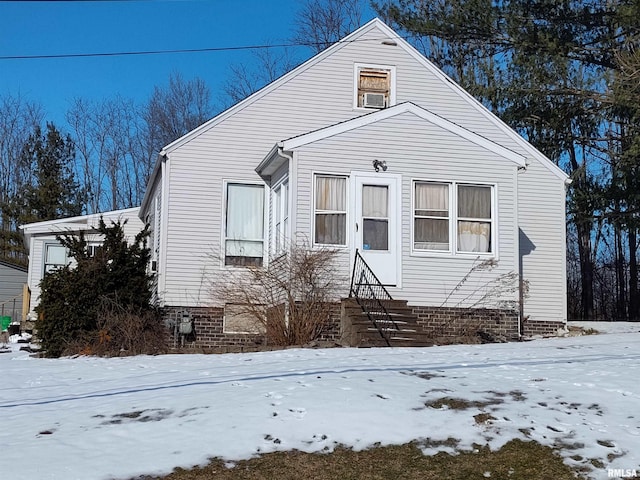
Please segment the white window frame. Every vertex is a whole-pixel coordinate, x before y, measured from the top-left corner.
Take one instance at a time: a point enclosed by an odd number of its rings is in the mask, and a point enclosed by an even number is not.
[[[63,267],[71,264],[71,258],[69,255],[69,250],[60,243],[55,241],[45,242],[43,245],[42,271],[43,278],[47,271],[47,265],[55,266],[56,267],[48,272],[53,272],[59,268]],[[47,264],[48,249],[51,247],[59,247],[64,248],[65,252],[65,264]]]
[[[277,256],[287,251],[290,240],[290,224],[291,198],[290,194],[291,190],[288,176],[285,176],[271,188],[271,208],[272,212],[271,233],[271,250],[273,255]],[[283,202],[282,192],[284,188],[287,202]]]
[[[477,182],[468,182],[432,179],[414,178],[411,182],[411,256],[425,256],[475,258],[498,258],[498,246],[499,248],[497,225],[497,185],[493,183]],[[418,183],[443,184],[449,185],[449,250],[415,249],[415,227],[416,187]],[[483,221],[478,219],[471,219],[458,217],[458,186],[473,186],[491,188],[491,216],[490,225],[491,236],[490,240],[491,252],[477,252],[459,251],[458,246],[458,221]]]
[[[226,243],[229,239],[226,234],[227,218],[228,184],[229,185],[259,186],[263,188],[263,221],[262,248],[262,268],[266,267],[268,263],[268,257],[267,253],[268,243],[265,237],[267,231],[268,219],[268,209],[266,207],[270,192],[269,188],[264,182],[228,179],[224,179],[222,183],[223,192],[222,199],[222,209],[221,216],[222,220],[221,229],[221,253],[220,258],[221,268],[231,269],[244,268],[249,267],[244,265],[238,265],[226,264]]]
[[[319,172],[312,172],[311,185],[312,185],[311,212],[310,220],[311,226],[311,243],[313,247],[326,248],[326,247],[339,249],[348,248],[350,241],[349,224],[350,226],[350,210],[349,206],[350,198],[350,177],[349,175],[317,171]],[[345,211],[320,211],[325,214],[338,213],[345,213],[345,244],[331,244],[317,243],[315,235],[316,225],[316,194],[316,179],[318,176],[323,177],[330,177],[343,178],[345,181]]]
[[[396,67],[391,65],[370,64],[360,63],[354,63],[353,90],[353,110],[370,111],[382,110],[378,108],[359,106],[359,100],[358,89],[361,70],[371,70],[388,71],[390,76],[389,83],[389,93],[387,105],[383,108],[388,108],[396,104]]]

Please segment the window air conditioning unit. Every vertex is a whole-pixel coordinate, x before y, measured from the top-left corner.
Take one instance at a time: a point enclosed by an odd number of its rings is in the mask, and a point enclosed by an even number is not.
[[[367,108],[385,108],[385,93],[379,93],[365,92],[364,95],[363,106]]]

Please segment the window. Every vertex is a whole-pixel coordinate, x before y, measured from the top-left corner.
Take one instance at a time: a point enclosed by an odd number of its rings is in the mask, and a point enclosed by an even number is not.
[[[491,197],[492,199],[491,187],[485,186],[463,185],[458,185],[458,220],[457,225],[458,247],[458,251],[463,252],[475,252],[486,253],[492,251],[491,238]]]
[[[415,187],[414,249],[421,250],[449,251],[449,185],[443,184],[416,182]]]
[[[378,67],[356,66],[356,101],[355,105],[360,108],[371,108],[380,109],[388,107],[394,103],[392,85],[392,67]]]
[[[227,183],[226,206],[225,242],[225,265],[252,266],[261,266],[263,262],[264,216],[264,187],[260,185],[237,184]]]
[[[273,191],[272,213],[273,217],[272,232],[272,247],[275,254],[279,253],[283,251],[287,248],[289,238],[288,234],[289,224],[289,195],[288,180],[285,180],[275,187]]]
[[[346,177],[331,176],[325,175],[316,175],[315,180],[315,207],[314,211],[315,223],[314,243],[326,245],[346,245],[346,206],[347,202],[346,181]]]
[[[45,274],[56,270],[68,264],[68,257],[67,250],[64,246],[57,244],[47,244],[45,250],[45,261],[44,268]]]
[[[465,253],[490,253],[494,251],[492,235],[493,226],[492,211],[493,187],[484,185],[475,185],[448,183],[414,182],[414,234],[413,242],[414,250]],[[456,227],[453,235],[451,225]],[[452,190],[456,195],[451,195]]]
[[[255,317],[255,313],[251,307],[246,305],[229,304],[225,304],[224,310],[223,327],[223,333],[230,333],[257,334],[265,334],[265,329],[264,323]]]

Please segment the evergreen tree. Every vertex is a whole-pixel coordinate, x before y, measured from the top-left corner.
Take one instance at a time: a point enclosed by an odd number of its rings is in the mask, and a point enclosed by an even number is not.
[[[21,223],[27,223],[81,215],[87,192],[76,180],[74,172],[75,150],[73,142],[69,136],[63,137],[52,123],[48,123],[46,132],[42,132],[38,125],[22,149],[22,162],[31,166],[32,182],[24,186],[22,191],[19,195],[19,204],[14,207],[14,212]]]
[[[45,275],[41,283],[40,304],[35,308],[39,316],[36,328],[44,350],[48,356],[59,356],[68,351],[69,346],[90,344],[99,330],[99,319],[101,304],[107,300],[139,316],[150,310],[151,286],[151,276],[147,273],[150,251],[145,244],[149,233],[148,227],[139,233],[131,244],[126,241],[123,228],[124,223],[117,222],[107,226],[101,218],[97,231],[105,240],[94,256],[90,255],[84,235],[59,237],[59,241],[69,250],[69,256],[75,260],[72,264]]]

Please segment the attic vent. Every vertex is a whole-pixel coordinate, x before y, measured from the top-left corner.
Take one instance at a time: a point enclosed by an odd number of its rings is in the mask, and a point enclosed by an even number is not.
[[[357,70],[357,107],[382,109],[388,107],[391,103],[390,99],[391,95],[391,69],[379,68],[359,67]]]

